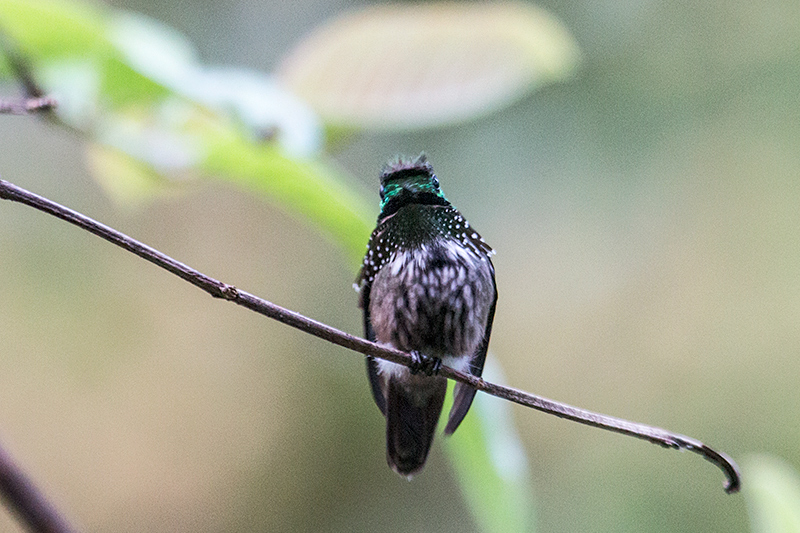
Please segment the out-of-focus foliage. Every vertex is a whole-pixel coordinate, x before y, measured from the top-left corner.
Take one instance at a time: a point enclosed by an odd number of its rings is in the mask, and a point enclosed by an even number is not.
[[[759,455],[748,458],[743,467],[747,482],[744,488],[744,496],[747,498],[753,533],[800,533],[800,475],[786,462],[773,456]]]
[[[351,13],[322,27],[307,37],[286,59],[278,74],[285,84],[312,105],[327,122],[340,126],[385,129],[430,127],[472,119],[510,104],[544,83],[560,80],[571,75],[577,65],[579,54],[576,43],[559,21],[544,10],[522,3],[473,3],[438,2],[374,6]]]
[[[535,515],[533,490],[531,486],[529,463],[511,418],[511,406],[508,402],[489,395],[477,395],[472,408],[472,416],[465,418],[456,434],[445,442],[457,474],[462,492],[482,531],[498,533],[517,531],[530,532],[535,530]],[[489,381],[504,384],[505,380],[497,360],[489,353],[483,375]],[[452,387],[448,392],[448,405],[451,400]]]
[[[86,133],[89,140],[106,148],[90,148],[91,167],[108,192],[126,203],[161,189],[152,186],[164,177],[166,186],[193,176],[209,176],[248,186],[286,209],[297,211],[332,235],[356,258],[361,252],[371,223],[369,204],[320,158],[321,124],[298,95],[319,111],[327,124],[387,128],[431,126],[471,118],[506,105],[545,81],[559,80],[572,72],[578,58],[577,47],[557,21],[546,13],[521,4],[484,5],[436,4],[369,10],[329,25],[288,59],[281,77],[292,92],[283,89],[268,76],[239,68],[212,68],[201,65],[190,42],[177,31],[144,16],[66,1],[3,0],[0,4],[0,22],[48,88],[59,97],[59,116],[69,125]]]
[[[299,213],[335,238],[355,260],[362,251],[372,222],[367,201],[351,189],[318,155],[321,128],[311,112],[296,98],[279,88],[266,76],[238,69],[209,69],[198,62],[191,44],[175,31],[151,19],[130,13],[62,1],[39,2],[4,0],[0,2],[0,23],[22,56],[32,64],[36,77],[59,99],[58,116],[63,122],[87,135],[90,166],[108,192],[127,203],[157,191],[175,189],[178,183],[190,177],[211,177],[246,186],[285,209]]]

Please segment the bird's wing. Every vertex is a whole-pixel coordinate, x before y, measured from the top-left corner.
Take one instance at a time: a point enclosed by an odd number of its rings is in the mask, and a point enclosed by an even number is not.
[[[445,434],[449,435],[453,433],[461,423],[468,411],[475,395],[477,391],[471,386],[461,383],[457,383],[454,389],[454,400],[445,430]],[[482,375],[492,328],[497,300],[497,291],[493,266],[490,261],[492,285],[494,290],[494,298],[488,313],[486,327],[483,338],[470,363],[470,373],[478,377]]]
[[[359,306],[363,311],[363,322],[365,339],[375,343],[376,336],[372,327],[369,310],[370,304],[370,298],[371,282],[365,277],[363,268],[357,279],[357,285],[359,293]],[[367,371],[374,400],[381,412],[385,417],[386,409],[385,385],[379,373],[377,360],[367,355],[366,359]]]

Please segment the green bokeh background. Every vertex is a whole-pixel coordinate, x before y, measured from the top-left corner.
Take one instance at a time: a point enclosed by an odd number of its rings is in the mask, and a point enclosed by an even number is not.
[[[800,469],[800,4],[796,1],[607,2],[539,2],[563,20],[580,44],[585,59],[576,80],[547,87],[511,108],[473,123],[425,132],[366,134],[336,153],[336,161],[377,204],[376,171],[390,155],[428,151],[447,194],[495,248],[500,297],[491,346],[513,386],[598,411],[662,426],[700,439],[738,458],[757,452],[773,453]],[[0,213],[0,439],[77,523],[92,531],[477,531],[440,446],[435,446],[425,472],[409,484],[385,467],[382,420],[369,395],[361,358],[210,297],[172,276],[92,236],[22,206],[2,202]],[[352,285],[356,268],[341,251],[305,223],[230,186],[202,183],[182,198],[163,198],[136,210],[109,202],[84,168],[82,139],[31,118],[3,117],[0,121],[0,171],[4,178],[99,219],[210,275],[349,332],[361,332]],[[722,493],[720,472],[694,455],[680,454],[515,407],[513,411],[532,468],[538,531],[749,531],[745,500]],[[313,0],[290,3],[254,1],[155,2],[140,0],[110,4],[148,14],[188,34],[206,62],[273,71],[281,55],[319,22],[361,3]],[[0,530],[18,531],[10,516],[0,512]]]

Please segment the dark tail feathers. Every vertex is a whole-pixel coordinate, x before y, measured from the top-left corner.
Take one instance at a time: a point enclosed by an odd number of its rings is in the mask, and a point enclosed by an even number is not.
[[[417,385],[409,389],[390,377],[388,385],[386,407],[387,433],[387,462],[398,474],[409,477],[421,470],[424,465],[431,445],[438,420],[442,409],[447,383],[444,378],[427,378],[424,387]]]

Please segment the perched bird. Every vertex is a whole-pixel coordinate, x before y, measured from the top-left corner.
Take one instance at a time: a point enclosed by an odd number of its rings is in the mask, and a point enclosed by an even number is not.
[[[380,176],[381,205],[377,225],[371,236],[361,270],[354,285],[359,294],[359,304],[363,311],[365,335],[368,339],[411,353],[415,360],[412,368],[368,357],[367,368],[374,400],[386,419],[387,461],[398,474],[410,477],[424,467],[442,407],[448,380],[436,374],[442,364],[478,376],[482,373],[491,331],[497,298],[494,270],[490,257],[494,252],[445,197],[430,163],[423,153],[416,159],[399,158],[385,165]],[[466,414],[477,391],[472,387],[459,383],[455,389],[454,401],[445,430],[446,435],[453,434]]]

